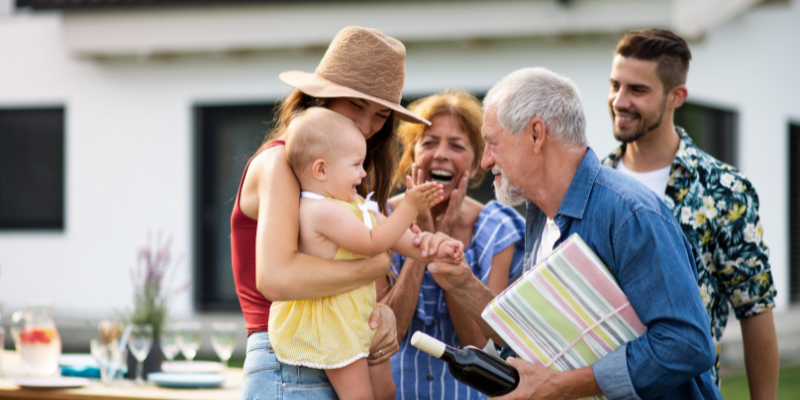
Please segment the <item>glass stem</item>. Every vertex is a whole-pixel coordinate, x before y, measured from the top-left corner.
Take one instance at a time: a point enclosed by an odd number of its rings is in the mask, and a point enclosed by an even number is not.
[[[136,381],[139,385],[140,384],[144,383],[143,374],[143,362],[137,360],[137,366]]]

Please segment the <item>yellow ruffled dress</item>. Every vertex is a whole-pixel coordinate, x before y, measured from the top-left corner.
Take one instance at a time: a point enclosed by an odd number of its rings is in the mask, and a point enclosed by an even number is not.
[[[375,332],[369,327],[368,322],[376,302],[376,289],[374,282],[345,293],[333,296],[309,300],[273,302],[270,309],[269,324],[269,339],[279,361],[285,364],[301,366],[318,369],[330,369],[341,368],[369,355],[369,348]],[[303,197],[333,201],[343,206],[362,222],[369,216],[369,221],[364,224],[370,228],[376,225],[375,217],[366,209],[377,209],[377,205],[360,197],[355,202],[347,202],[303,191]],[[368,258],[340,247],[334,256],[333,260],[354,260]]]

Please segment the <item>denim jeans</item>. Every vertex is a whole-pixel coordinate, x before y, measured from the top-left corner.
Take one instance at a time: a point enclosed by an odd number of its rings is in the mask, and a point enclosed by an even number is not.
[[[320,400],[335,400],[339,398],[328,380],[324,370],[293,366],[280,363],[274,353],[267,332],[255,332],[248,337],[247,344],[247,352],[244,367],[244,377],[240,394],[240,400],[250,400],[281,399],[290,400],[297,399]]]

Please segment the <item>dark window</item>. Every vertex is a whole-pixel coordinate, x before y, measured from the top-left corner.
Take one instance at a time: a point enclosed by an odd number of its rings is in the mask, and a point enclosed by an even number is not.
[[[681,107],[675,110],[674,121],[677,126],[683,127],[697,146],[719,160],[732,165],[736,166],[737,120],[737,114],[731,111],[692,103],[685,103]]]
[[[240,181],[248,160],[257,150],[270,127],[269,122],[272,118],[272,104],[247,106],[217,106],[197,107],[196,112],[197,131],[196,176],[196,266],[195,296],[198,309],[205,311],[232,311],[240,309],[232,274],[230,240],[230,220]]]
[[[46,109],[26,109],[0,110],[0,230],[64,230],[64,108],[48,108]]]
[[[790,302],[795,303],[800,302],[800,124],[790,124],[789,129],[789,207],[790,229],[789,241],[790,257]]]

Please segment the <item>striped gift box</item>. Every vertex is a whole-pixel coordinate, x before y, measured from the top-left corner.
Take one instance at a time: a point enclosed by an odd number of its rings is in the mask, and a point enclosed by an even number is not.
[[[602,262],[577,234],[572,234],[542,262],[527,272],[492,301],[481,314],[484,319],[522,359],[560,371],[576,369],[590,365],[611,352],[622,344],[638,338],[646,331],[646,327],[641,323],[615,279]]]

